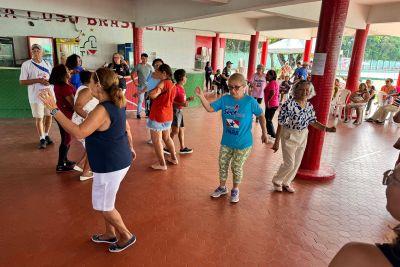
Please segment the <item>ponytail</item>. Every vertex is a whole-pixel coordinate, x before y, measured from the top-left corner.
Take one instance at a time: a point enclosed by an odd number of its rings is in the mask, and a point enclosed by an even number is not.
[[[111,87],[110,96],[112,101],[117,107],[121,108],[126,106],[126,100],[124,95],[123,90],[122,90],[117,86],[112,88]]]
[[[105,68],[100,68],[93,72],[93,76],[92,76],[95,82],[99,82],[101,85],[104,91],[108,94],[111,99],[111,100],[117,107],[121,108],[126,106],[126,100],[122,90],[119,87],[119,81],[118,77],[111,69]]]

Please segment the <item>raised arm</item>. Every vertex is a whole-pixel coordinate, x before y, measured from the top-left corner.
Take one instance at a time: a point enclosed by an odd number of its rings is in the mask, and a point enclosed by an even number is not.
[[[85,88],[80,90],[78,97],[76,100],[74,107],[75,112],[80,116],[84,118],[85,118],[88,116],[88,112],[87,112],[83,109],[86,104],[92,99],[92,96],[89,88]]]
[[[203,91],[200,87],[196,87],[195,90],[196,95],[199,97],[203,106],[206,110],[206,111],[210,112],[214,112],[214,110],[212,106],[211,106],[209,102],[205,97]]]
[[[69,133],[77,139],[84,139],[98,129],[105,130],[107,129],[110,123],[110,119],[108,114],[104,107],[99,105],[91,112],[90,112],[86,120],[82,124],[78,125],[75,124],[70,120],[60,111],[56,112],[54,117],[61,126]],[[53,110],[57,108],[55,101],[51,94],[49,90],[43,90],[39,95],[40,99],[45,105],[48,109]]]

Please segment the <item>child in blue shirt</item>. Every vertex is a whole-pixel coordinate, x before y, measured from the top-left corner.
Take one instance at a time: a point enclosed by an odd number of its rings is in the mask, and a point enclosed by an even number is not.
[[[219,157],[219,175],[220,185],[211,195],[211,197],[217,198],[228,193],[228,189],[226,185],[228,174],[229,165],[231,165],[233,174],[233,188],[231,191],[231,196],[230,201],[234,203],[239,202],[239,188],[243,175],[243,166],[250,153],[253,144],[252,135],[252,118],[253,114],[258,117],[262,130],[262,135],[261,139],[263,143],[267,143],[266,126],[266,121],[262,110],[256,100],[252,97],[244,94],[246,85],[246,81],[243,75],[239,73],[235,73],[229,77],[228,83],[229,95],[225,95],[211,104],[207,101],[201,88],[197,87],[195,91],[197,95],[200,99],[204,108],[209,112],[216,112],[221,110],[221,114],[223,123],[223,132]]]

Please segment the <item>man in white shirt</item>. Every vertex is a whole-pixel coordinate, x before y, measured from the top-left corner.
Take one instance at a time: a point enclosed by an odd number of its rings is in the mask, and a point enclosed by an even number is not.
[[[28,97],[32,112],[32,116],[35,118],[37,131],[40,139],[39,148],[42,149],[46,148],[46,145],[53,143],[48,134],[52,123],[52,118],[48,109],[43,104],[39,98],[38,95],[41,90],[50,86],[49,82],[48,82],[52,68],[51,65],[42,59],[43,51],[41,46],[37,44],[33,44],[31,48],[32,55],[32,59],[23,63],[21,67],[20,84],[28,86]]]

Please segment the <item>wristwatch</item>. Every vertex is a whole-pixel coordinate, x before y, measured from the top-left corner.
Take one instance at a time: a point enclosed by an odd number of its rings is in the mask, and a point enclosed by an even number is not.
[[[56,114],[59,110],[58,108],[55,108],[51,110],[50,113],[52,116],[55,116]]]

